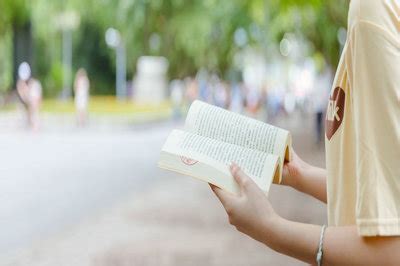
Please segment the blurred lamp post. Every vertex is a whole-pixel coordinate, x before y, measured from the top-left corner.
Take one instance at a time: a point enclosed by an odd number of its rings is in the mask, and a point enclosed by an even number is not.
[[[79,25],[80,21],[80,17],[76,12],[72,11],[67,11],[60,14],[57,18],[57,22],[58,26],[62,31],[62,43],[63,75],[63,89],[62,94],[64,98],[69,98],[72,94],[72,88],[71,84],[72,80],[71,78],[72,66],[72,30],[76,29]]]
[[[127,89],[126,82],[126,60],[124,43],[121,39],[121,35],[119,31],[113,28],[108,28],[105,35],[106,42],[108,46],[116,50],[116,95],[118,100],[122,100],[127,95],[126,90]]]

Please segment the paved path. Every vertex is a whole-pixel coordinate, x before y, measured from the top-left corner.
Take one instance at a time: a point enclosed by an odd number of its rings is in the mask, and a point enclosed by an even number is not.
[[[139,193],[142,187],[154,181],[157,171],[154,166],[163,138],[170,129],[161,128],[157,130],[148,130],[136,132],[123,131],[98,133],[91,131],[75,131],[59,133],[48,133],[32,134],[20,132],[0,134],[0,231],[0,251],[17,247],[36,237],[57,231],[64,226],[74,222],[88,213],[113,203],[119,198],[126,195]]]
[[[234,230],[227,222],[226,214],[205,183],[154,168],[159,149],[171,127],[161,126],[146,129],[100,133],[73,131],[67,134],[15,135],[0,134],[1,163],[0,196],[0,235],[1,265],[97,265],[101,266],[116,265],[239,265],[301,265],[300,262],[278,254]],[[270,198],[278,213],[292,220],[322,224],[326,218],[324,205],[289,188],[274,186],[271,191]],[[307,160],[323,166],[323,150],[312,144],[310,119],[277,120],[280,124],[293,131],[296,151]]]

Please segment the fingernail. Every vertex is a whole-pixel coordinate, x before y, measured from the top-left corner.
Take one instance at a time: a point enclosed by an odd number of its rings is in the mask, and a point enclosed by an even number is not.
[[[233,171],[233,173],[237,171],[238,167],[236,163],[232,163],[232,164],[230,169],[232,173]]]

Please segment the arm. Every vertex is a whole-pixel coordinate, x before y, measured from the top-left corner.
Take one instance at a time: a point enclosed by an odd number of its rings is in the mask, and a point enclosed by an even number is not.
[[[300,223],[289,221],[278,216],[273,209],[265,195],[252,180],[243,173],[237,166],[232,166],[231,172],[241,188],[241,192],[240,196],[235,196],[212,185],[212,189],[220,200],[228,214],[230,223],[235,226],[238,230],[263,243],[278,252],[298,259],[308,263],[315,264],[315,260],[321,231],[321,226]],[[395,251],[400,249],[400,237],[360,237],[355,226],[328,227],[325,234],[323,249],[323,265],[398,265],[400,261],[400,253]]]
[[[342,227],[330,227],[326,229],[323,247],[323,265],[398,265],[400,261],[400,254],[395,251],[400,249],[400,237],[359,237],[356,226],[344,226]],[[311,264],[315,263],[316,254],[321,230],[321,226],[299,223],[290,221],[280,218],[278,222],[269,229],[270,235],[264,234],[262,242],[279,252]]]
[[[325,203],[327,202],[326,181],[326,176],[327,174],[325,169],[319,168],[308,164],[299,158],[292,148],[292,161],[285,164],[283,168],[283,179],[282,184],[285,185],[290,186],[299,191],[309,195]]]

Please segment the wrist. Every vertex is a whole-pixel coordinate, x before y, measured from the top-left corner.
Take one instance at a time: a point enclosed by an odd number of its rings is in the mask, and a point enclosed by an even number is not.
[[[263,228],[263,232],[261,242],[262,242],[269,247],[274,249],[273,246],[275,245],[276,241],[276,232],[281,225],[282,223],[285,219],[283,218],[275,212],[274,213],[266,215],[264,215],[264,220],[263,224],[265,225],[261,228]]]
[[[270,248],[278,252],[281,252],[282,247],[282,238],[281,234],[282,230],[282,226],[283,228],[287,222],[287,220],[276,214],[273,218],[269,219],[269,223],[265,226],[264,238],[263,238],[262,242]]]
[[[291,167],[291,169],[289,169],[289,174],[290,178],[287,179],[286,185],[287,185],[297,190],[301,190],[302,184],[309,174],[312,168],[312,166],[303,161],[299,161],[296,167]]]

